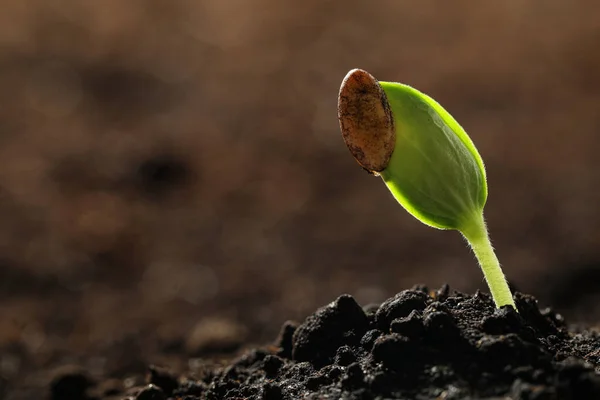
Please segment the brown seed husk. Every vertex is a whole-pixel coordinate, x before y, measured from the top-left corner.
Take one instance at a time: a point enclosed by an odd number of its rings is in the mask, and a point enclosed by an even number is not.
[[[372,173],[382,172],[387,166],[395,146],[395,130],[393,116],[385,93],[377,80],[365,70],[355,69],[349,72],[344,79],[341,86],[338,99],[338,117],[343,138],[349,150],[356,160],[363,168]]]

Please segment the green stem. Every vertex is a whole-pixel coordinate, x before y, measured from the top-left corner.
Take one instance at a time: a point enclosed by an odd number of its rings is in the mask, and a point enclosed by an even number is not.
[[[486,281],[490,289],[494,302],[498,308],[505,305],[511,305],[516,311],[516,307],[509,287],[497,257],[491,244],[482,212],[473,221],[470,225],[460,231],[470,244],[478,260]]]

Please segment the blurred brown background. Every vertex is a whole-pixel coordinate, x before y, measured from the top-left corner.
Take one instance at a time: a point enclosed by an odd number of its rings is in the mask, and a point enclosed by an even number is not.
[[[286,319],[299,319],[343,293],[353,294],[361,304],[380,301],[419,282],[435,288],[445,282],[462,291],[487,290],[475,261],[458,233],[437,231],[418,223],[393,201],[383,183],[361,171],[342,142],[336,118],[337,91],[346,71],[359,66],[382,80],[405,82],[435,97],[467,129],[487,164],[490,190],[486,213],[494,244],[509,280],[519,289],[562,311],[569,321],[598,321],[600,276],[600,160],[600,4],[596,1],[440,1],[212,0],[0,0],[0,392],[14,399],[33,395],[49,371],[64,364],[80,364],[96,375],[121,376],[142,370],[147,362],[186,363],[186,356],[205,356],[243,344],[269,342]]]

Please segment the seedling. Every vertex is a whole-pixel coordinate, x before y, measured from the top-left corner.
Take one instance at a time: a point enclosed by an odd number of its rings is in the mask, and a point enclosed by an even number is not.
[[[378,81],[366,71],[356,69],[349,72],[342,82],[338,100],[338,116],[344,141],[359,164],[370,173],[381,177],[397,201],[411,214],[423,223],[437,229],[458,230],[466,238],[478,260],[497,307],[509,305],[516,309],[512,295],[490,241],[483,214],[488,193],[484,163],[475,146],[465,131],[443,107],[430,97],[405,84]]]

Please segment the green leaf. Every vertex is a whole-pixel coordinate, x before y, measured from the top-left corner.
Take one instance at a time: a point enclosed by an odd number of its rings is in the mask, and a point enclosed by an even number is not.
[[[430,97],[411,87],[400,83],[379,82],[385,93],[393,116],[396,135],[395,140],[395,147],[387,167],[380,173],[384,181],[396,199],[408,212],[427,225],[441,229],[463,229],[472,223],[473,219],[481,215],[487,198],[487,189],[485,171],[483,162],[473,143],[464,130],[449,113]]]

